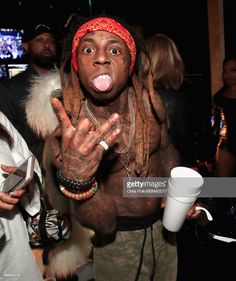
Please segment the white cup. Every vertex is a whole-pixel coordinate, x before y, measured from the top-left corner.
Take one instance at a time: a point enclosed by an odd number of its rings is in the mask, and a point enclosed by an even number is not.
[[[179,231],[183,224],[186,218],[188,212],[193,205],[201,191],[201,188],[204,182],[202,176],[197,172],[190,168],[184,167],[177,167],[171,170],[171,175],[168,181],[168,189],[166,201],[166,204],[163,215],[163,223],[164,227],[170,231],[175,232]]]

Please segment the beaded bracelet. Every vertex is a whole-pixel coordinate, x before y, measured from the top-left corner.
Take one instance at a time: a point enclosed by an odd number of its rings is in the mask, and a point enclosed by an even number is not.
[[[92,186],[88,191],[80,193],[74,193],[67,190],[65,186],[59,185],[60,187],[61,192],[66,196],[72,199],[77,200],[85,200],[90,198],[96,193],[98,189],[98,185],[96,181],[92,184]]]
[[[59,169],[56,174],[57,175],[57,179],[59,183],[60,184],[70,189],[75,190],[85,189],[91,186],[96,182],[96,181],[95,177],[93,177],[87,181],[83,182],[71,180],[64,177],[62,174],[61,170]]]

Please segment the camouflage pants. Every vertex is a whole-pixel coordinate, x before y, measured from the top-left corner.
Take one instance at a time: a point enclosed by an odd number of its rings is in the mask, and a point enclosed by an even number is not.
[[[146,229],[146,238],[145,245],[143,242],[145,234],[145,230],[125,231],[120,231],[116,233],[116,236],[114,241],[104,247],[94,247],[94,253],[95,271],[96,281],[134,281],[137,271],[141,255],[143,259],[140,275],[138,281],[149,281],[152,273],[154,260],[155,260],[155,272],[153,281],[175,281],[177,273],[177,253],[176,246],[168,243],[164,240],[162,233],[162,224],[160,220],[153,225],[153,226]],[[143,254],[141,254],[141,249],[144,244]]]

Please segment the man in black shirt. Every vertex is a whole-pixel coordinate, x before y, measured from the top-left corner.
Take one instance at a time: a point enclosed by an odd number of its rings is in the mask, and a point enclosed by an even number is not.
[[[25,112],[25,101],[29,95],[29,90],[31,83],[31,78],[40,75],[42,75],[56,67],[57,51],[55,33],[52,28],[44,24],[39,24],[25,31],[23,38],[23,48],[27,57],[28,62],[28,66],[26,70],[18,74],[5,83],[6,87],[6,90],[2,90],[0,96],[0,108],[10,120],[26,141],[30,149],[41,163],[41,160],[44,142],[40,137],[36,135],[28,125],[26,121]]]

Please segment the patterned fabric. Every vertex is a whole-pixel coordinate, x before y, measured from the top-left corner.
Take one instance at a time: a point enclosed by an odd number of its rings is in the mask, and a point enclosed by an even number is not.
[[[113,19],[105,17],[100,17],[91,20],[82,25],[77,31],[74,36],[72,46],[72,64],[76,72],[78,71],[77,58],[76,59],[78,45],[82,37],[86,35],[87,33],[95,31],[106,31],[114,34],[120,37],[126,44],[129,50],[131,58],[130,73],[132,72],[134,66],[136,55],[136,46],[133,38],[127,29],[118,22]]]
[[[215,136],[217,140],[218,146],[227,150],[232,154],[236,155],[236,125],[235,121],[236,117],[236,100],[234,99],[222,96],[222,94],[216,94],[213,101],[212,110],[212,116],[211,118],[213,131]]]
[[[53,209],[51,210],[44,210],[40,211],[37,215],[33,217],[29,217],[27,221],[27,227],[30,239],[30,244],[33,246],[42,246],[46,244],[57,243],[61,241],[66,240],[70,237],[70,228],[68,219],[60,214],[57,210]]]
[[[95,247],[94,251],[95,271],[96,281],[132,281],[136,280],[141,281],[155,280],[162,281],[175,281],[177,273],[177,253],[176,246],[171,244],[165,240],[162,233],[163,229],[161,221],[160,220],[153,225],[153,226],[146,229],[146,241],[144,246],[144,250],[142,255],[143,259],[142,266],[139,279],[135,279],[138,269],[143,242],[145,233],[145,229],[132,231],[118,231],[112,242],[104,247]],[[154,260],[155,262],[155,272],[153,279],[149,279],[152,274]],[[153,254],[152,245],[154,248],[154,256]],[[102,237],[102,242],[104,242],[104,238]]]

